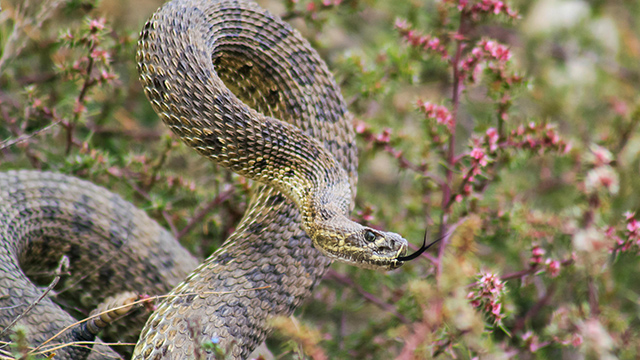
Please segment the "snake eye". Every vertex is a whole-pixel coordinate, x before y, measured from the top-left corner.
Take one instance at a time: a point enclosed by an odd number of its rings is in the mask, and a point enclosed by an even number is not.
[[[369,242],[372,242],[376,240],[377,236],[372,231],[366,230],[364,234],[364,239]]]

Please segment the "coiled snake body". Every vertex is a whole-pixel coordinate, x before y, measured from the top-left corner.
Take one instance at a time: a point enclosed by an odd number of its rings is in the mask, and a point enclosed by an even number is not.
[[[208,159],[258,182],[250,204],[237,230],[220,249],[177,286],[147,321],[134,352],[133,359],[191,359],[205,341],[215,341],[235,358],[244,358],[266,337],[269,317],[290,314],[308,295],[333,258],[367,268],[393,269],[403,264],[398,258],[406,251],[406,241],[398,235],[368,228],[349,220],[357,178],[357,158],[352,131],[344,101],[326,65],[304,39],[289,26],[249,1],[178,0],[165,4],[143,27],[136,56],[141,82],[154,109],[174,133]],[[194,261],[158,225],[118,197],[85,182],[54,174],[22,171],[0,174],[0,229],[2,236],[0,251],[0,307],[11,310],[0,310],[0,326],[7,323],[41,292],[28,281],[19,267],[47,255],[70,255],[70,270],[88,275],[77,287],[91,289],[89,299],[95,300],[125,290],[160,294],[194,268]],[[32,332],[36,343],[73,321],[51,302],[43,301],[21,320]],[[106,282],[115,290],[98,290],[97,286]],[[78,356],[62,351],[61,358]]]

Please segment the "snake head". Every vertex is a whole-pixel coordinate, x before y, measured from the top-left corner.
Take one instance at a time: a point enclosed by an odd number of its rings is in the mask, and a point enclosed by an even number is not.
[[[386,232],[366,227],[353,222],[355,228],[341,236],[336,236],[336,233],[322,232],[315,234],[317,236],[312,237],[317,248],[321,250],[324,254],[336,260],[350,264],[361,268],[387,270],[392,270],[402,266],[404,262],[398,259],[402,255],[406,252],[408,245],[407,241],[398,234],[390,232]]]

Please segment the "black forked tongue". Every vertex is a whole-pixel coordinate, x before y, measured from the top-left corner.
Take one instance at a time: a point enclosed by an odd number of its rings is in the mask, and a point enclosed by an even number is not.
[[[433,245],[443,239],[446,235],[439,238],[428,244],[427,243],[428,230],[426,230],[425,233],[422,246],[415,252],[414,253],[407,256],[400,256],[396,258],[396,260],[406,262],[406,261],[410,261],[418,257]]]

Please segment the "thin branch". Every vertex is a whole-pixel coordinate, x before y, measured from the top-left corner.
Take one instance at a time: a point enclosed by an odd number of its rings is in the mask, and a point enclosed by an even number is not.
[[[56,275],[50,284],[40,296],[25,309],[25,311],[15,318],[12,322],[7,325],[5,329],[0,332],[0,338],[3,335],[21,319],[29,313],[36,305],[40,303],[49,292],[56,286],[60,279],[62,275],[66,275],[69,267],[69,260],[67,256],[63,255],[60,260],[57,268],[55,273]]]
[[[620,141],[617,146],[614,152],[617,156],[625,147],[633,134],[634,134],[635,130],[640,122],[640,105],[638,105],[631,115],[631,120],[627,125],[622,131],[620,137]]]
[[[163,131],[142,129],[140,130],[131,130],[121,129],[110,127],[97,126],[93,125],[88,125],[88,127],[93,133],[105,136],[123,137],[127,137],[138,141],[157,140],[163,135]]]
[[[75,107],[84,106],[84,102],[89,88],[93,86],[97,82],[91,77],[95,61],[92,52],[97,48],[97,42],[92,42],[88,52],[88,62],[86,70],[86,76],[79,94],[76,100]],[[75,111],[74,119],[70,122],[66,124],[67,132],[67,143],[65,152],[67,155],[69,154],[74,141],[73,140],[73,132],[82,112],[80,109],[77,108],[73,110]]]
[[[557,288],[555,282],[550,285],[548,290],[540,300],[530,308],[524,316],[517,320],[513,328],[512,333],[516,333],[522,329],[523,329],[527,320],[533,318],[542,308],[548,304],[555,293]]]
[[[235,191],[233,187],[229,186],[226,190],[219,194],[195,215],[190,219],[187,225],[183,228],[176,234],[176,238],[180,239],[188,233],[196,225],[213,209],[229,199]]]
[[[590,309],[590,313],[593,318],[597,317],[600,313],[599,303],[598,290],[593,277],[588,276],[587,282],[588,288],[588,297]]]
[[[197,344],[193,348],[193,354],[196,360],[202,360],[203,356],[201,352],[201,346],[199,343],[198,335],[195,329],[200,327],[199,322],[198,324],[199,317],[193,317],[191,318],[187,318],[187,328],[190,338]]]
[[[93,347],[95,345],[103,345],[111,347],[114,346],[135,346],[135,343],[124,343],[120,342],[114,343],[108,343],[96,341],[75,341],[62,344],[57,344],[51,347],[47,347],[47,350],[42,350],[33,354],[34,355],[44,355],[66,347],[74,346],[77,347],[90,349],[93,352],[99,354],[103,356],[111,356],[112,359],[122,359],[119,357],[114,357],[111,355],[105,353],[98,350]]]
[[[19,136],[18,138],[6,140],[0,143],[0,150],[2,150],[23,142],[27,141],[41,133],[46,132],[50,130],[54,127],[60,124],[62,120],[59,119],[40,129],[36,130],[29,134],[24,134]]]
[[[451,187],[453,184],[453,179],[455,164],[456,129],[458,120],[460,100],[461,93],[464,87],[463,83],[464,75],[460,70],[460,61],[464,47],[464,38],[467,28],[467,22],[470,15],[469,11],[461,11],[460,24],[457,33],[455,34],[456,48],[456,52],[451,64],[453,71],[452,108],[452,121],[451,132],[448,143],[446,169],[446,179],[443,187],[442,196],[442,210],[440,230],[439,236],[443,237],[447,230],[448,215],[450,211],[451,199]],[[446,238],[441,243],[439,248],[437,269],[438,279],[442,273],[442,260],[444,256],[447,243]]]
[[[430,179],[440,186],[444,186],[446,184],[444,179],[440,176],[432,172],[428,171],[428,166],[426,163],[418,165],[406,158],[402,153],[388,144],[384,146],[384,150],[395,158],[397,159],[400,168],[405,168],[422,175],[426,178]]]
[[[29,42],[24,39],[28,29],[37,29],[41,27],[43,23],[53,15],[57,7],[65,1],[61,0],[52,0],[50,1],[45,1],[37,13],[31,15],[26,13],[26,9],[21,9],[21,5],[17,5],[10,16],[14,23],[13,28],[10,33],[6,38],[0,59],[0,73],[2,73],[4,66],[19,55]],[[28,1],[21,4],[24,7],[28,7]]]
[[[172,235],[176,236],[179,233],[168,212],[162,209],[161,214],[167,223],[171,231]],[[152,200],[149,194],[137,185],[133,180],[127,179],[127,181],[132,188],[140,195],[145,199],[151,202]]]
[[[394,306],[383,301],[372,294],[364,290],[357,284],[347,276],[340,274],[335,271],[330,269],[327,272],[325,277],[333,280],[339,283],[346,285],[355,290],[364,298],[370,302],[376,305],[380,308],[390,313],[396,317],[400,321],[405,324],[409,324],[410,322],[408,319],[398,312]]]
[[[524,276],[532,274],[542,270],[538,267],[532,267],[528,269],[527,269],[501,276],[500,278],[502,281],[506,281],[521,278]],[[566,266],[570,265],[575,261],[571,258],[561,261],[561,266]],[[473,285],[476,283],[472,284]]]
[[[168,158],[168,154],[172,148],[172,141],[170,137],[165,143],[165,147],[161,154],[160,158],[152,168],[150,172],[151,174],[147,183],[142,185],[146,192],[150,191],[155,184],[157,179],[158,173],[165,163],[167,158]]]
[[[242,289],[230,291],[215,292],[215,291],[198,292],[179,294],[158,295],[141,299],[127,304],[111,308],[96,314],[90,316],[82,320],[73,323],[67,326],[35,348],[28,353],[30,354],[34,354],[56,338],[68,330],[74,327],[90,320],[111,312],[127,308],[139,304],[146,304],[157,301],[159,299],[189,296],[214,295],[220,295],[240,293],[250,291],[261,290],[270,288],[270,285],[247,289]]]

